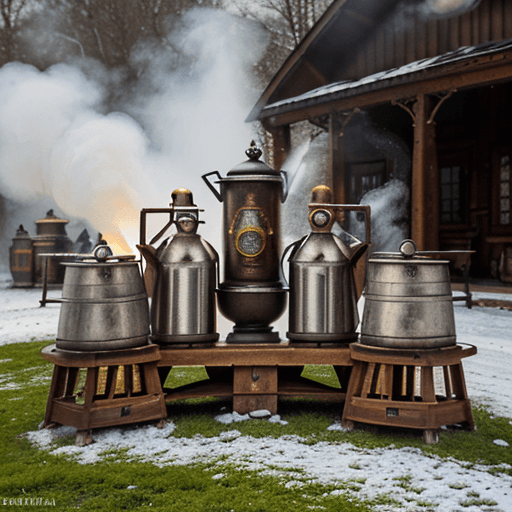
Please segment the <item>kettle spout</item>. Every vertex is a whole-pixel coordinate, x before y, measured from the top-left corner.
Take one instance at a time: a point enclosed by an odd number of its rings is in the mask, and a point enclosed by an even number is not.
[[[366,242],[362,242],[358,241],[353,243],[349,247],[349,260],[351,264],[355,267],[360,258],[364,255],[370,245]]]
[[[137,245],[137,248],[145,259],[147,263],[147,266],[144,273],[144,279],[146,290],[148,297],[152,296],[157,273],[158,263],[158,259],[156,254],[156,250],[153,246],[149,245]]]

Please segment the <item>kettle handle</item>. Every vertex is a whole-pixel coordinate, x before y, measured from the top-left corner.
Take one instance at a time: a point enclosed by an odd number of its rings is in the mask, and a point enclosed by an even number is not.
[[[308,235],[305,235],[300,239],[293,242],[289,245],[287,246],[283,252],[280,262],[280,267],[282,276],[285,281],[287,286],[289,285],[288,281],[286,279],[284,271],[283,263],[285,259],[287,253],[291,248],[295,249],[291,252],[290,257],[295,253],[296,249],[297,246],[302,244],[302,242],[306,239]]]
[[[288,179],[287,172],[281,169],[280,174],[283,180],[283,188],[281,197],[281,201],[283,204],[286,200],[289,192],[288,183]]]
[[[340,204],[331,205],[337,210],[340,211],[361,211],[365,213],[365,242],[370,243],[371,241],[371,207],[368,205],[359,205],[345,204],[347,205]]]
[[[202,175],[202,179],[213,193],[218,200],[219,202],[223,202],[223,199],[221,194],[209,179],[208,180],[209,176],[216,175],[219,180],[222,179],[218,171],[215,171]]]

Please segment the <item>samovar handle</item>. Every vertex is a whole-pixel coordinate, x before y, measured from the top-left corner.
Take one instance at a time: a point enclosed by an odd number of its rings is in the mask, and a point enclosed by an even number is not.
[[[223,199],[221,194],[214,185],[214,184],[210,182],[209,177],[209,176],[216,175],[219,180],[223,179],[222,178],[217,170],[209,173],[202,175],[203,180],[219,201],[219,202],[223,202]]]

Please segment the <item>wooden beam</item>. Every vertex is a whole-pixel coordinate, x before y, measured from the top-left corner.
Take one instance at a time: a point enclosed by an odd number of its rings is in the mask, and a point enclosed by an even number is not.
[[[290,125],[283,125],[285,126],[273,127],[265,127],[272,137],[273,145],[273,167],[278,170],[282,169],[283,165],[287,158],[291,150],[291,142]]]
[[[439,206],[439,183],[437,163],[437,153],[435,137],[435,122],[429,121],[434,108],[434,101],[428,96],[419,94],[413,108],[415,116],[412,177],[411,204],[411,237],[417,245],[419,250],[438,250]]]

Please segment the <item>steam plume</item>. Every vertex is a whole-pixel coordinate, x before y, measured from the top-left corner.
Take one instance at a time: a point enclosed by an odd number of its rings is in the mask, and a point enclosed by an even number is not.
[[[11,63],[0,69],[0,193],[12,200],[25,204],[41,200],[46,204],[49,198],[66,216],[85,219],[112,242],[118,243],[122,252],[133,251],[138,238],[138,214],[142,207],[167,206],[171,190],[183,186],[191,189],[199,206],[216,214],[220,209],[200,179],[201,174],[215,169],[228,170],[244,158],[243,152],[251,138],[251,127],[244,123],[244,118],[254,99],[248,71],[266,45],[262,35],[252,24],[218,11],[198,9],[184,15],[181,31],[168,37],[181,45],[184,51],[194,57],[194,64],[167,71],[169,55],[165,51],[156,52],[142,41],[133,54],[133,62],[147,70],[138,85],[130,92],[120,89],[117,113],[107,113],[105,77],[110,85],[117,82],[99,64],[88,61],[56,65],[43,72],[22,63]],[[220,221],[208,223],[208,234],[218,238]],[[0,255],[0,263],[6,263],[6,252]],[[28,226],[37,219],[21,219]]]

